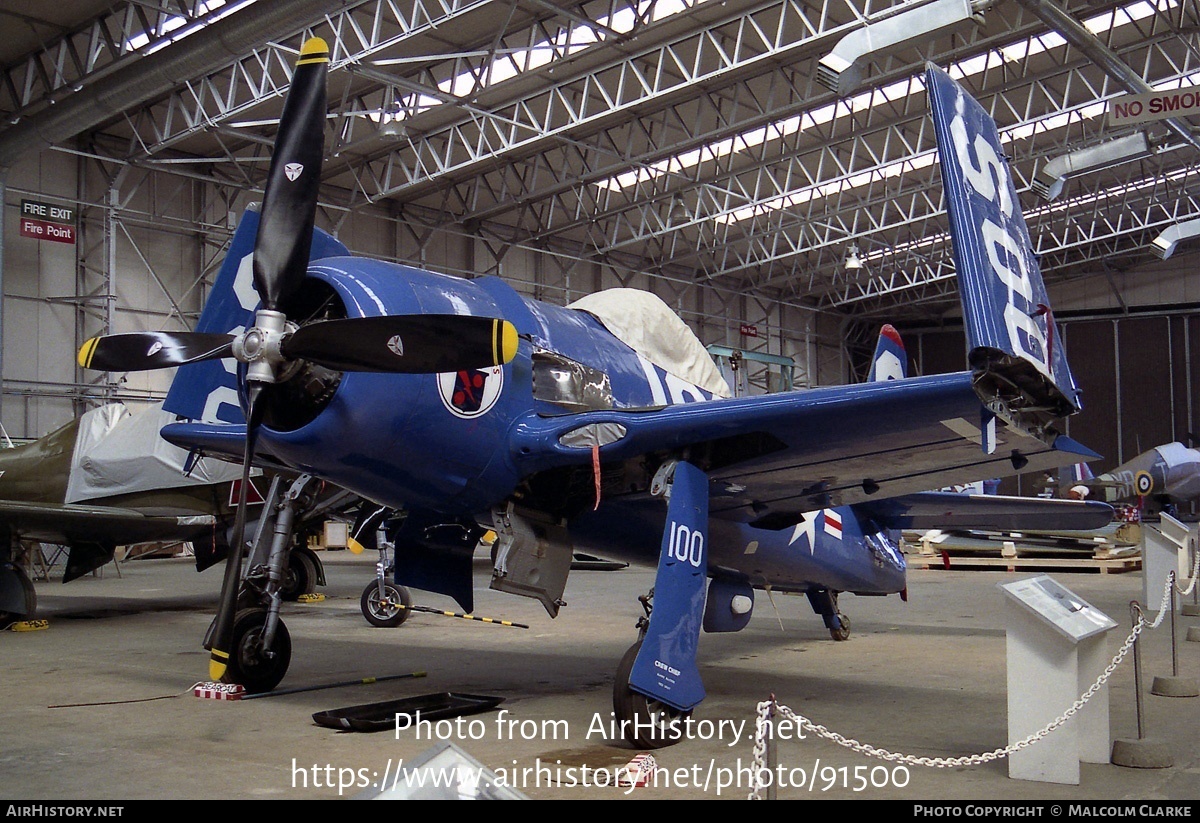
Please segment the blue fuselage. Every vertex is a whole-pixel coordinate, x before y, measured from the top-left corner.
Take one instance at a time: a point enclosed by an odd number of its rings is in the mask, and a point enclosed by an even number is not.
[[[338,293],[349,317],[391,314],[468,314],[503,317],[514,323],[523,340],[515,360],[502,367],[455,375],[345,373],[328,405],[310,422],[289,432],[262,427],[259,446],[285,462],[377,502],[402,509],[437,511],[451,518],[480,517],[520,492],[524,480],[519,441],[509,435],[531,418],[560,417],[570,410],[534,396],[532,351],[547,350],[608,374],[614,409],[647,408],[657,404],[711,399],[711,395],[652,366],[589,314],[522,298],[502,281],[492,277],[469,281],[360,258],[331,258],[311,265],[309,275],[327,282]],[[895,592],[904,588],[904,565],[898,552],[867,547],[861,527],[849,506],[815,513],[804,524],[775,532],[712,518],[710,567],[761,585],[793,591],[817,587],[877,593]],[[590,514],[590,506],[570,518],[579,541],[611,553],[635,554],[651,561],[657,554],[666,510],[661,500],[606,498],[600,511]]]

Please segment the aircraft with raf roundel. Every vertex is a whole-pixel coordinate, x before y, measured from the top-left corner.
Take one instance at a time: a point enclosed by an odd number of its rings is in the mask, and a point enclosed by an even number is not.
[[[835,637],[849,632],[838,602],[840,594],[887,595],[906,592],[905,564],[887,530],[949,522],[999,528],[1050,521],[1084,529],[1112,518],[1110,506],[1085,502],[948,496],[923,490],[1026,471],[1048,471],[1099,456],[1057,431],[1057,421],[1079,409],[1078,392],[1058,337],[991,118],[943,72],[930,68],[928,82],[947,186],[970,351],[965,372],[733,398],[695,335],[657,297],[618,288],[561,307],[524,297],[498,277],[463,279],[349,254],[333,237],[313,228],[323,149],[327,44],[314,37],[301,50],[282,118],[261,209],[246,214],[196,332],[123,334],[92,339],[80,350],[81,365],[110,372],[179,366],[166,407],[186,419],[163,427],[163,438],[182,447],[255,465],[284,466],[330,482],[401,515],[393,533],[395,582],[450,596],[472,610],[471,556],[486,529],[496,532],[491,588],[536,599],[557,616],[575,548],[641,557],[658,565],[633,644],[617,668],[613,707],[632,744],[650,749],[670,743],[706,694],[696,656],[701,632],[738,631],[750,621],[756,589],[806,594]],[[266,692],[284,678],[292,650],[276,599],[248,604],[237,595],[244,540],[233,543],[209,645],[211,677]]]
[[[1060,470],[1050,491],[1064,497],[1087,498],[1118,505],[1136,506],[1143,516],[1156,514],[1162,511],[1173,512],[1180,506],[1200,498],[1200,450],[1177,440],[1148,449],[1109,471],[1095,475],[1085,463]],[[1189,433],[1189,443],[1194,440]]]

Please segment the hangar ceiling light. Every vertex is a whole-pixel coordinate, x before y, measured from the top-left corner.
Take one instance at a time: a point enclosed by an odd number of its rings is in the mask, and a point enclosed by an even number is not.
[[[817,81],[840,96],[844,96],[861,85],[866,65],[873,55],[897,51],[968,23],[981,23],[984,2],[974,3],[969,0],[935,0],[930,3],[913,7],[872,22],[845,35],[830,53],[821,58],[817,65]]]

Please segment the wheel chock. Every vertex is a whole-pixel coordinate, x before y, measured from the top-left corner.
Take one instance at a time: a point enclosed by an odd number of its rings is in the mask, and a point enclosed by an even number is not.
[[[617,770],[617,776],[616,785],[623,787],[645,787],[653,780],[653,776],[658,767],[654,757],[648,753],[643,753],[636,756],[626,765]]]
[[[193,689],[194,696],[206,699],[227,700],[238,700],[242,698],[246,691],[244,686],[240,684],[229,684],[218,682],[209,681],[196,683]]]
[[[322,602],[326,600],[326,595],[322,593],[306,593],[298,596],[296,602],[303,604],[310,604]]]
[[[41,630],[49,628],[49,621],[46,619],[35,619],[37,620],[20,621],[12,623],[7,629],[15,632],[24,632]]]

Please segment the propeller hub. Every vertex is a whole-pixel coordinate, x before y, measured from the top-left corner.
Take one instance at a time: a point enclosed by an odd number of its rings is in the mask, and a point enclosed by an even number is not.
[[[282,312],[261,309],[256,313],[255,326],[249,329],[233,343],[233,354],[236,359],[247,364],[247,380],[263,383],[274,383],[278,381],[277,366],[286,360],[279,350],[284,337],[293,330]]]

